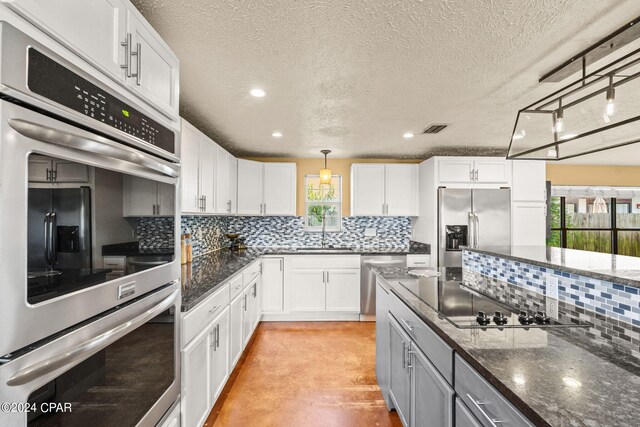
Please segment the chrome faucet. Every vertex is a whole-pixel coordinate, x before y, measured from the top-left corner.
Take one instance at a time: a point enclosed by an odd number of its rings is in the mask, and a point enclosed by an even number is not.
[[[321,243],[321,247],[324,248],[325,246],[325,238],[326,218],[326,211],[323,205],[322,210],[322,230]]]

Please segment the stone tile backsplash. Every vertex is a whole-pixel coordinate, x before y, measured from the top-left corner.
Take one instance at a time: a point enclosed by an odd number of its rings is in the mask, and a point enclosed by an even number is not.
[[[139,217],[137,220],[137,236],[140,248],[168,248],[174,246],[174,219],[171,217]]]

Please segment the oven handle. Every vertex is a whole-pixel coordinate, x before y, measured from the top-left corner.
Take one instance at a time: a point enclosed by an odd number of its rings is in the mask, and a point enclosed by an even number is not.
[[[7,382],[7,386],[18,386],[26,384],[38,378],[51,373],[70,364],[80,361],[113,343],[125,335],[158,315],[173,305],[180,290],[176,290],[158,304],[129,321],[80,344],[62,353],[56,355],[44,361],[39,362],[22,369],[13,375]]]
[[[64,131],[25,120],[21,119],[11,119],[7,122],[15,130],[26,137],[43,142],[54,144],[60,146],[102,155],[138,165],[170,177],[177,178],[179,175],[176,167],[167,162],[163,162],[153,159],[146,155],[134,150],[121,148],[119,144],[102,137],[98,136],[91,138]]]

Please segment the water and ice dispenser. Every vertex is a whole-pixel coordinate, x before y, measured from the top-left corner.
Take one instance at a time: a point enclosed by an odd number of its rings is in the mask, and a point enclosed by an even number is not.
[[[460,251],[461,246],[467,246],[468,226],[466,225],[445,225],[446,241],[446,251]]]

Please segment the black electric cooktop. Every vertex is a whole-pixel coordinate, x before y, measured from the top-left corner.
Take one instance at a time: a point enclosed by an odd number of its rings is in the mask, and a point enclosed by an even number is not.
[[[563,316],[555,317],[541,310],[522,310],[514,307],[507,302],[497,300],[478,291],[464,285],[459,276],[447,274],[443,277],[437,278],[401,279],[399,283],[455,326],[462,329],[481,328],[493,329],[510,328],[543,328],[566,327],[588,327],[588,324]]]

